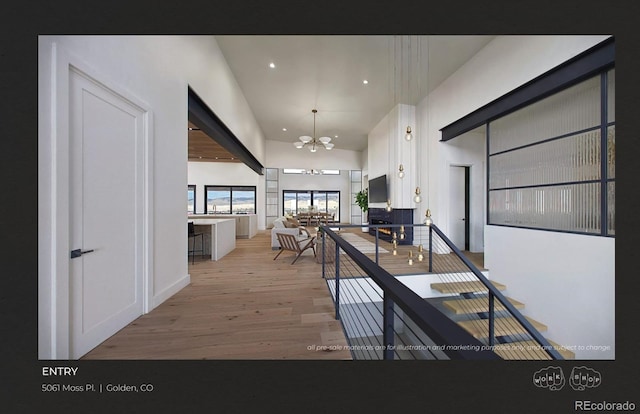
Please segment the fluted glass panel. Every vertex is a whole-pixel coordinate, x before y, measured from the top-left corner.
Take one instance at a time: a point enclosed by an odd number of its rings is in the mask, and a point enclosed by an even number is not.
[[[266,184],[267,188],[265,189],[269,192],[277,192],[278,188],[278,181],[267,181]]]
[[[267,168],[266,171],[266,180],[278,180],[278,169],[272,168]]]
[[[615,178],[615,126],[608,127],[607,136],[607,178]]]
[[[265,215],[270,216],[277,216],[277,205],[268,205],[266,206],[267,214]]]
[[[607,185],[607,221],[608,225],[607,226],[609,235],[615,235],[615,182],[608,182]]]
[[[489,199],[490,209],[489,220],[490,224],[497,224],[545,229],[591,233],[600,233],[600,183],[580,184],[505,190],[489,191]]]
[[[542,100],[496,120],[490,123],[490,154],[493,154],[544,140],[583,130],[597,126],[601,123],[600,102],[600,77],[594,77]]]
[[[608,103],[607,107],[608,109],[608,122],[615,122],[615,69],[608,72],[608,87],[607,91]]]
[[[490,157],[490,170],[489,189],[585,181],[600,179],[600,129],[556,140],[496,155]]]

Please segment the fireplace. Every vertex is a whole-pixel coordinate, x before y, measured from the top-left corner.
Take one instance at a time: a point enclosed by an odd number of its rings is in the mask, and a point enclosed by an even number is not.
[[[384,208],[372,208],[368,210],[369,224],[374,225],[382,225],[378,229],[380,239],[391,242],[392,240],[392,231],[398,233],[398,237],[397,240],[399,245],[409,245],[413,244],[413,226],[405,226],[405,239],[401,241],[399,237],[400,231],[400,227],[384,227],[385,224],[392,224],[396,225],[405,224],[413,224],[413,209],[394,209],[388,213]],[[375,237],[375,228],[371,227],[370,226],[369,233]]]

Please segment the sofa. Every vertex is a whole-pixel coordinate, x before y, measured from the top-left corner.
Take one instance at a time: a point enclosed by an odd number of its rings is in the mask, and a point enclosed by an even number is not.
[[[307,229],[299,224],[296,219],[288,218],[283,216],[276,219],[273,223],[273,227],[271,230],[271,246],[273,251],[281,248],[280,244],[277,238],[277,233],[284,233],[291,234],[295,236],[300,240],[305,239],[311,237],[311,236]]]

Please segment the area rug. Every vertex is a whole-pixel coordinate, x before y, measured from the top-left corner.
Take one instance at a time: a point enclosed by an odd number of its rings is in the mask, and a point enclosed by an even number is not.
[[[340,233],[341,237],[352,245],[361,252],[367,254],[375,254],[375,244],[365,239],[354,233]],[[379,253],[387,253],[390,252],[379,245],[378,250]]]

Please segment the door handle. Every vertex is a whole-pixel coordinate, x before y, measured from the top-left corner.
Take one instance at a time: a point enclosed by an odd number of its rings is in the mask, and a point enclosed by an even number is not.
[[[465,218],[460,219],[463,221],[465,221]]]
[[[71,259],[76,258],[88,253],[94,252],[94,249],[86,250],[76,249],[71,251]]]

